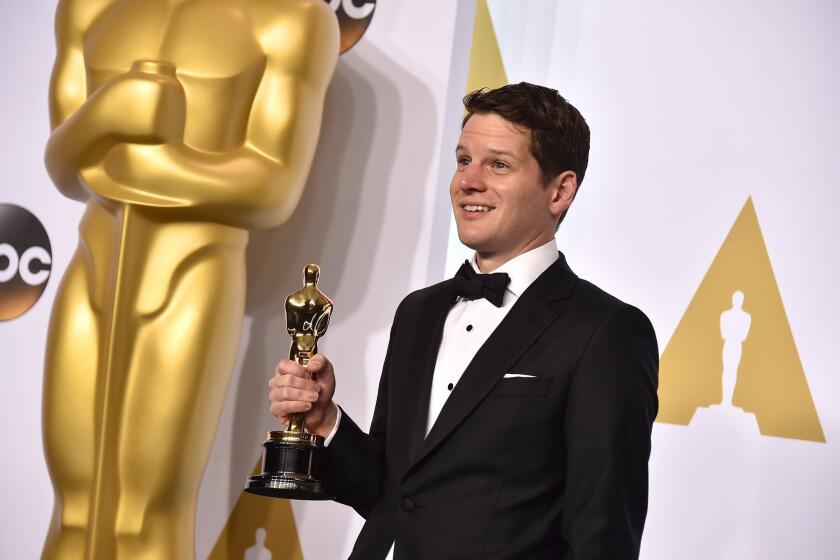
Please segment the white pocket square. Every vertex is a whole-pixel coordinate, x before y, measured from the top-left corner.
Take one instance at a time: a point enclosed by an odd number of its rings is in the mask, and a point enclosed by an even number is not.
[[[527,374],[511,373],[507,373],[502,377],[505,378],[535,378],[536,376],[535,375]]]

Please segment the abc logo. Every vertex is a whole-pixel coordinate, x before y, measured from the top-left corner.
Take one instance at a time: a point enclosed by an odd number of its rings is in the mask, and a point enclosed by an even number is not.
[[[45,289],[51,270],[51,246],[46,231],[38,219],[28,211],[18,206],[7,204],[0,204],[0,321],[11,320],[21,315],[35,304]]]
[[[341,36],[340,51],[342,54],[354,46],[363,35],[367,29],[372,18],[376,5],[376,0],[326,0],[337,15]]]

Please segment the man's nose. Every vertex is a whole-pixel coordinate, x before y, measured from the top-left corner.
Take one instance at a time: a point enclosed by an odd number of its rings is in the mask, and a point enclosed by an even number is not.
[[[463,191],[482,191],[486,190],[485,178],[482,170],[479,165],[471,164],[464,168],[458,180],[458,186]]]

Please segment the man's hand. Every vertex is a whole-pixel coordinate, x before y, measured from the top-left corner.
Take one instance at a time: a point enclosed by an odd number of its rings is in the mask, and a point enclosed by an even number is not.
[[[337,407],[332,399],[335,391],[335,378],[332,364],[323,355],[317,354],[310,359],[308,366],[302,366],[288,359],[282,360],[278,365],[274,375],[269,382],[270,391],[269,393],[271,413],[288,427],[291,414],[306,413],[305,426],[311,432],[326,438],[335,426],[337,416]]]

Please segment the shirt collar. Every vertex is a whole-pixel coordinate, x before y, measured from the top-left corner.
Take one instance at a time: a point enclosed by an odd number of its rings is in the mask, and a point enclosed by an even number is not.
[[[511,281],[506,289],[518,298],[549,266],[559,258],[559,254],[556,239],[552,237],[550,241],[541,246],[521,254],[506,262],[492,272],[508,273]],[[481,273],[476,261],[475,253],[470,262],[473,268],[477,273]]]

